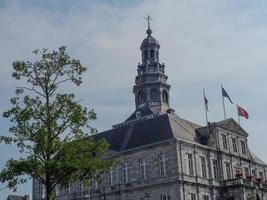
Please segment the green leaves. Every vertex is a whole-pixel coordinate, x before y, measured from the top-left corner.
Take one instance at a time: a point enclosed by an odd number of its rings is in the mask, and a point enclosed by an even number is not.
[[[51,198],[53,188],[58,184],[65,186],[78,179],[87,182],[90,177],[106,172],[113,163],[113,161],[108,159],[106,153],[109,146],[105,140],[93,140],[91,135],[96,133],[96,129],[89,126],[90,121],[96,119],[96,113],[82,106],[73,93],[69,93],[63,94],[58,92],[58,88],[68,82],[73,83],[78,86],[82,83],[82,75],[86,69],[80,63],[79,59],[71,59],[66,52],[66,47],[62,46],[56,51],[50,52],[46,49],[32,51],[40,59],[34,62],[16,61],[13,64],[13,71],[12,76],[17,80],[21,80],[22,84],[15,90],[16,96],[10,99],[12,107],[7,111],[3,113],[3,117],[11,119],[12,125],[9,130],[12,136],[0,136],[0,142],[8,144],[15,143],[22,154],[21,160],[9,160],[4,168],[0,173],[0,181],[7,182],[10,188],[16,188],[16,184],[21,184],[26,181],[25,177],[31,177],[37,179],[46,186],[48,192],[47,199]]]

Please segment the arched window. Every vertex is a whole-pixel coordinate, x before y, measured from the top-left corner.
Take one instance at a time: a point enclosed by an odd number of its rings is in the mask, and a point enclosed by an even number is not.
[[[150,50],[150,58],[153,59],[154,59],[154,50],[152,50],[154,49]]]
[[[138,96],[138,103],[140,104],[144,103],[144,92],[143,91],[139,91]]]
[[[144,58],[147,59],[148,57],[148,53],[146,49],[144,53]]]
[[[158,99],[158,93],[156,89],[151,89],[150,94],[150,101],[157,101]]]
[[[162,94],[162,98],[163,102],[164,103],[168,104],[168,95],[167,91],[163,90]]]

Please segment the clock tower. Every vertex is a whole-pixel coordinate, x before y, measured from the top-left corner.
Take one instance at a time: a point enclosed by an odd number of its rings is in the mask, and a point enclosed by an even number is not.
[[[169,108],[170,103],[169,100],[169,94],[170,86],[167,82],[167,75],[165,75],[165,67],[164,63],[160,63],[159,55],[159,51],[160,47],[159,43],[152,35],[152,31],[150,27],[150,21],[151,19],[149,15],[146,19],[148,23],[147,36],[143,41],[140,48],[141,52],[142,60],[142,64],[139,63],[137,69],[137,75],[135,79],[135,84],[133,90],[135,97],[136,110],[141,110],[145,108],[149,108],[153,113],[166,112]]]

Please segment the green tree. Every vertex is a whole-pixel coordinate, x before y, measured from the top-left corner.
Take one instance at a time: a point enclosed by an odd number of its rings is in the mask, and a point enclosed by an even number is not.
[[[104,139],[95,140],[90,136],[97,131],[89,126],[89,122],[96,119],[96,113],[92,110],[88,110],[77,101],[73,93],[61,93],[65,90],[59,86],[69,86],[69,83],[73,83],[78,86],[82,83],[82,75],[86,69],[81,65],[79,60],[70,58],[66,51],[66,47],[61,47],[56,51],[50,52],[46,49],[32,51],[39,58],[34,62],[15,61],[13,64],[13,70],[12,77],[25,83],[25,86],[16,88],[16,96],[11,99],[12,108],[2,114],[3,116],[10,119],[12,125],[9,130],[11,136],[1,136],[0,141],[8,144],[15,143],[19,149],[22,156],[20,159],[10,159],[0,173],[0,181],[7,183],[10,188],[16,190],[17,185],[26,182],[29,177],[40,181],[46,188],[46,199],[49,200],[53,199],[53,191],[58,184],[62,187],[67,186],[72,182],[78,180],[88,184],[90,179],[95,178],[104,173],[109,169],[113,162],[107,155],[108,144]]]

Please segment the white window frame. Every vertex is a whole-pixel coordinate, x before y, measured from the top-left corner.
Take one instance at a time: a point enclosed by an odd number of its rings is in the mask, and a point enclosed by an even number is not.
[[[221,134],[222,142],[222,147],[225,151],[226,150],[228,149],[227,136],[225,134]]]
[[[196,194],[192,193],[189,193],[188,196],[188,200],[196,200]]]
[[[121,164],[121,179],[123,183],[128,183],[129,181],[129,175],[128,172],[129,174],[128,168],[129,170],[128,166],[128,162],[125,162]]]
[[[263,182],[264,180],[264,175],[263,171],[259,171],[259,176],[262,180]]]
[[[186,153],[187,161],[187,166],[188,164],[187,168],[187,172],[189,176],[190,175],[193,176],[194,174],[193,158],[193,155],[190,153]]]
[[[166,194],[161,194],[160,200],[170,200],[171,199],[169,193],[168,195]]]
[[[238,152],[237,143],[237,139],[235,137],[231,137],[232,146],[233,152],[237,153]]]
[[[140,159],[139,162],[140,176],[140,178],[141,180],[145,180],[147,178],[146,165],[146,159]]]
[[[201,170],[201,174],[203,178],[207,178],[207,171],[206,158],[204,156],[200,156],[200,162]]]
[[[245,155],[247,154],[246,145],[245,141],[241,140],[240,141],[241,148],[241,152],[244,156]]]
[[[93,180],[93,189],[98,189],[99,184],[98,183],[97,179],[95,177]]]
[[[166,154],[160,154],[159,157],[159,170],[160,176],[166,176]]]
[[[111,169],[107,172],[107,186],[112,186],[113,184],[113,168],[109,168]]]
[[[219,178],[218,164],[218,160],[217,159],[213,159],[212,161],[213,169],[213,173],[214,179],[218,180]]]
[[[225,166],[226,178],[227,180],[231,179],[231,167],[229,162],[225,162]]]
[[[207,195],[203,195],[202,198],[204,200],[209,200],[209,195],[205,194]]]

